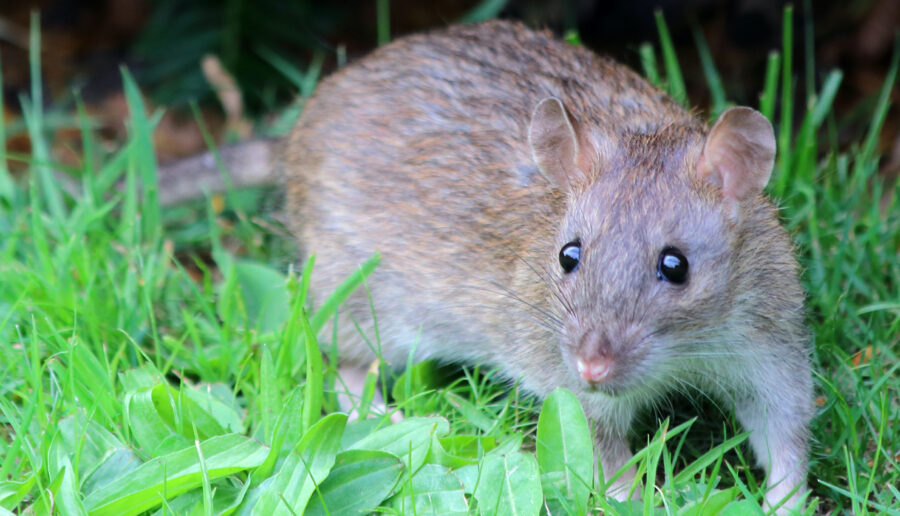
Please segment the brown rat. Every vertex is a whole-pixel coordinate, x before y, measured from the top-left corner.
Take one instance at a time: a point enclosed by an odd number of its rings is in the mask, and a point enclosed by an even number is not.
[[[561,386],[575,393],[596,425],[598,452],[607,478],[631,457],[625,438],[634,413],[669,392],[697,388],[732,404],[768,477],[767,503],[795,506],[804,493],[812,389],[807,332],[803,323],[803,296],[789,238],[763,193],[776,153],[771,124],[749,107],[726,110],[712,129],[625,67],[515,23],[497,21],[456,27],[397,40],[324,80],[276,155],[286,191],[288,222],[306,252],[317,255],[312,287],[320,300],[376,251],[383,257],[368,283],[384,360],[404,364],[415,343],[416,357],[492,365],[540,397]],[[339,341],[341,359],[364,365],[375,357],[354,324],[372,341],[376,332],[367,293],[358,291],[342,308]],[[609,489],[616,497],[625,497],[634,475],[632,471]]]

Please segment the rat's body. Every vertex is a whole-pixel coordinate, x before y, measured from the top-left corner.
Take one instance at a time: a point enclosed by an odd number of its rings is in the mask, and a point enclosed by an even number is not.
[[[598,449],[607,478],[631,456],[624,438],[635,412],[670,391],[697,387],[733,406],[750,436],[757,457],[770,475],[768,501],[775,504],[795,488],[794,504],[805,489],[807,426],[811,413],[811,379],[801,291],[789,239],[761,191],[771,171],[774,144],[769,123],[747,107],[728,111],[713,130],[625,67],[516,24],[493,22],[409,37],[381,48],[323,81],[278,155],[287,194],[287,219],[305,252],[317,256],[311,288],[319,301],[376,251],[382,254],[381,264],[344,308],[339,320],[341,360],[363,365],[375,358],[353,322],[375,343],[370,293],[384,360],[402,365],[415,344],[416,358],[489,364],[540,397],[561,386],[575,392],[596,424]],[[628,474],[612,490],[624,497]]]

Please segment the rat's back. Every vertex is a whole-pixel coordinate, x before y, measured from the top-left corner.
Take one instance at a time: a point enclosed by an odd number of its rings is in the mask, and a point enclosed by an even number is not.
[[[690,114],[624,66],[515,23],[497,21],[474,25],[466,25],[400,39],[323,80],[283,149],[288,218],[305,251],[318,256],[313,281],[321,298],[375,252],[382,253],[382,264],[368,283],[389,359],[405,361],[405,348],[390,357],[394,340],[422,341],[460,342],[461,359],[489,359],[485,336],[498,323],[513,332],[510,324],[471,311],[503,306],[506,293],[498,285],[508,285],[520,262],[535,253],[536,242],[550,244],[563,210],[562,193],[552,190],[535,165],[527,140],[531,111],[543,98],[558,97],[586,127],[606,129],[591,135],[598,142],[624,132],[650,132],[668,123],[696,123]],[[372,331],[369,301],[360,293],[346,305],[352,316]],[[349,345],[343,357],[364,359],[370,354],[360,346]],[[351,324],[345,338],[358,341]],[[432,348],[420,346],[424,356]]]

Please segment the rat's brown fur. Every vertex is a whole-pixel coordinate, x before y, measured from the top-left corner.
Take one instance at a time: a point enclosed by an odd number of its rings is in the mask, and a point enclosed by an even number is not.
[[[760,190],[768,178],[774,147],[769,123],[752,110],[732,111],[705,151],[708,129],[697,118],[623,66],[514,23],[490,21],[399,39],[323,81],[279,153],[287,196],[288,220],[306,252],[317,255],[311,287],[320,300],[376,251],[383,259],[364,292],[357,292],[342,309],[339,343],[342,360],[364,364],[374,357],[353,322],[374,342],[376,332],[367,293],[374,307],[382,357],[394,364],[403,364],[415,343],[417,357],[494,365],[540,397],[562,386],[575,392],[598,427],[597,443],[607,477],[631,456],[623,438],[635,411],[669,390],[698,387],[733,403],[760,460],[770,473],[770,502],[776,503],[796,486],[803,490],[811,390],[807,337],[803,322],[803,297],[788,237]],[[666,245],[682,249],[692,265],[689,282],[676,286],[656,277],[656,259]],[[589,385],[574,370],[575,359],[609,361],[613,368],[603,385]],[[558,263],[560,248],[577,238],[583,251],[577,273],[565,274]],[[532,121],[532,110],[547,97],[558,98],[566,113],[551,105]],[[628,475],[611,490],[621,497]]]
[[[474,311],[492,320],[487,326],[507,327],[510,315],[496,308],[510,304],[508,289],[516,275],[526,275],[529,290],[538,288],[540,271],[530,271],[551,246],[566,204],[562,192],[550,188],[535,166],[526,139],[532,107],[547,96],[559,96],[583,123],[646,134],[676,120],[701,128],[695,119],[629,70],[584,49],[563,44],[546,33],[534,33],[518,25],[496,22],[454,27],[447,31],[409,37],[377,50],[372,55],[324,80],[285,144],[283,154],[289,221],[305,249],[317,255],[316,279],[325,293],[376,250],[383,254],[382,266],[369,283],[383,335],[390,335],[391,321],[410,311],[406,326],[465,328],[472,325],[458,323]],[[455,335],[459,345],[468,347],[462,358],[492,358],[507,354],[490,350],[491,337],[477,327],[471,333]],[[347,309],[361,322],[370,320],[368,303],[363,292]],[[381,305],[398,301],[411,292],[419,292],[415,309]],[[391,354],[391,342],[384,342],[387,359],[404,363],[407,342],[397,354]],[[514,292],[528,301],[545,296]],[[521,303],[514,303],[516,313],[524,312]]]

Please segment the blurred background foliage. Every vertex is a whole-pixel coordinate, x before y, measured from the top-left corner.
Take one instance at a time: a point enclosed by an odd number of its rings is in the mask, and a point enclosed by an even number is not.
[[[269,128],[280,109],[311,93],[317,79],[394,37],[455,23],[499,17],[523,20],[528,25],[576,36],[582,44],[641,70],[639,44],[657,39],[653,10],[661,10],[669,26],[684,74],[688,96],[695,106],[710,106],[709,92],[697,50],[698,35],[707,40],[726,92],[737,102],[757,106],[769,52],[782,47],[781,14],[786,1],[775,0],[439,0],[1,0],[0,5],[0,61],[9,151],[28,154],[31,146],[19,111],[21,91],[28,91],[28,36],[31,13],[40,13],[44,105],[54,137],[53,160],[74,166],[81,137],[72,115],[76,97],[82,98],[105,146],[113,150],[124,138],[127,109],[121,86],[120,65],[129,67],[153,107],[166,106],[153,138],[159,159],[162,163],[202,151],[207,147],[195,117],[199,115],[215,141],[227,141],[228,121],[199,65],[205,55],[214,55],[236,82],[248,118]],[[842,148],[864,136],[874,102],[887,70],[900,17],[898,0],[796,0],[793,32],[795,92],[802,99],[819,90],[824,76],[837,67],[845,74],[826,127],[828,139]],[[900,119],[891,108],[877,148],[885,158],[882,172],[890,181],[900,175]],[[14,170],[23,164],[9,163]]]

